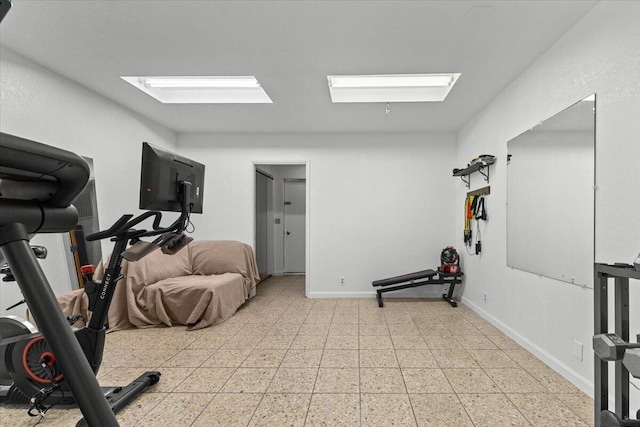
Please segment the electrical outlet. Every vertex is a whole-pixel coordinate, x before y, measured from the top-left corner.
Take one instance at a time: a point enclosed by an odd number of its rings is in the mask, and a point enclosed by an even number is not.
[[[576,340],[573,340],[572,347],[573,356],[580,361],[583,361],[583,351],[584,347],[583,343],[580,342]]]
[[[487,303],[488,297],[486,293],[484,293],[484,302]]]
[[[340,284],[341,286],[345,286],[345,281],[344,277],[341,277],[340,280]]]

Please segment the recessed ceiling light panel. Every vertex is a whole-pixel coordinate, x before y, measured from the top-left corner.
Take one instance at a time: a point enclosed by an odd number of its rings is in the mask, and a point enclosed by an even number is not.
[[[409,74],[377,75],[352,75],[328,76],[328,81],[332,102],[336,103],[349,102],[426,102],[443,101],[460,76],[460,73],[440,73],[438,74]]]
[[[273,103],[255,77],[250,76],[129,76],[122,79],[163,103]]]

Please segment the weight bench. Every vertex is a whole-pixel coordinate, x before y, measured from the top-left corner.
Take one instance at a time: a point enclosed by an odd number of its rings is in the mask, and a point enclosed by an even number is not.
[[[442,298],[446,301],[453,307],[457,307],[457,302],[452,299],[455,285],[462,283],[461,277],[463,276],[463,272],[459,271],[456,273],[448,273],[437,270],[430,269],[421,271],[379,280],[372,282],[373,287],[382,287],[377,292],[377,299],[379,307],[383,307],[382,293],[426,285],[449,285],[449,289],[447,293],[443,294]]]

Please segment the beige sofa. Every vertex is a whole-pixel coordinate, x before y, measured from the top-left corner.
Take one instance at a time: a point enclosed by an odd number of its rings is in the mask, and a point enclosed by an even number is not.
[[[200,329],[230,318],[249,297],[255,294],[255,287],[259,280],[258,271],[251,246],[235,241],[194,241],[174,255],[165,255],[159,249],[136,262],[123,261],[122,272],[125,277],[118,282],[108,316],[108,320],[111,331],[133,327],[148,327],[162,325],[182,324],[193,330]],[[88,301],[82,289],[59,295],[58,300],[66,316],[78,313],[86,318]],[[96,272],[96,278],[100,278],[103,272],[100,265]]]

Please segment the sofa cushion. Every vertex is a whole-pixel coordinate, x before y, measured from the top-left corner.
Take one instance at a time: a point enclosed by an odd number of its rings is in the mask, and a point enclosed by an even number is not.
[[[210,275],[228,273],[239,273],[255,285],[259,280],[252,249],[249,245],[236,241],[195,241],[189,244],[190,250],[192,273],[195,275]]]
[[[246,299],[244,292],[244,279],[239,273],[224,273],[224,274],[208,276],[199,275],[168,278],[145,287],[146,319],[132,319],[132,323],[137,326],[149,325],[149,318],[154,317],[157,323],[163,323],[171,327],[173,322],[186,325],[193,329],[199,329],[227,319],[233,315]]]
[[[127,280],[133,287],[149,285],[169,277],[178,277],[192,275],[192,270],[190,262],[189,247],[187,246],[175,254],[171,255],[164,254],[161,250],[156,250],[138,261],[134,262],[129,262],[123,261],[123,267],[126,262],[126,272]]]

